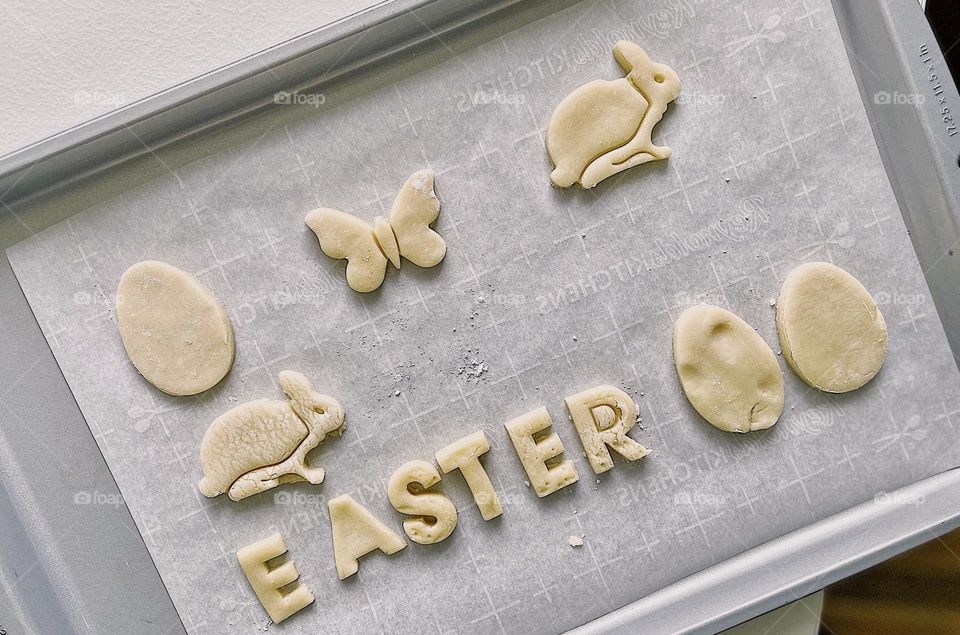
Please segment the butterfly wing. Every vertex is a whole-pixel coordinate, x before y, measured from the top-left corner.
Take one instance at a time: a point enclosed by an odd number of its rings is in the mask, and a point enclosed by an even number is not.
[[[393,230],[398,244],[400,255],[421,267],[432,267],[442,261],[446,251],[446,246],[442,237],[428,226],[438,218],[440,205],[434,191],[435,173],[428,168],[417,172],[407,179],[394,201],[389,217],[389,223]]]
[[[383,282],[386,270],[387,259],[377,246],[372,229],[367,223],[349,214],[330,208],[321,208],[310,211],[305,218],[306,225],[316,234],[323,252],[333,259],[347,259],[346,274],[348,285],[357,292],[369,292],[378,288]]]

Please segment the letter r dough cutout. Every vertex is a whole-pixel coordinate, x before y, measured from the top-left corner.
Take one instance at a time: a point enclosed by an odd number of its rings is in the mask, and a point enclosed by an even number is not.
[[[299,583],[291,590],[283,593],[280,589],[296,581],[300,577],[293,560],[288,560],[272,569],[267,566],[267,562],[286,553],[287,549],[282,536],[277,532],[268,537],[246,546],[237,551],[238,561],[252,588],[274,623],[279,623],[313,602],[315,597],[306,585]]]
[[[490,445],[483,431],[478,431],[460,439],[437,451],[435,457],[442,470],[446,473],[459,469],[472,493],[484,520],[490,520],[502,514],[502,507],[487,473],[479,461],[479,457],[490,450]]]
[[[544,438],[538,441],[534,439],[534,435],[549,430],[552,423],[546,408],[540,407],[504,424],[506,428],[530,482],[538,496],[542,498],[578,480],[578,476],[571,460],[555,461],[565,451],[561,439],[555,432],[551,432]]]
[[[649,450],[626,434],[636,425],[637,407],[633,399],[623,391],[610,385],[601,385],[565,398],[565,402],[581,441],[593,471],[597,474],[610,470],[614,465],[607,447],[608,445],[629,461],[635,461],[649,454]]]
[[[425,461],[415,460],[402,464],[390,478],[388,486],[388,496],[391,503],[398,512],[409,515],[413,517],[403,521],[404,531],[410,539],[421,544],[434,544],[447,538],[455,529],[457,522],[457,509],[449,498],[441,494],[427,491],[442,480],[435,466]],[[418,485],[423,490],[416,493],[410,491],[410,485]],[[432,523],[424,519],[428,517],[433,518]]]
[[[328,501],[333,539],[333,547],[338,576],[342,580],[356,573],[359,568],[358,558],[377,549],[388,555],[395,553],[405,548],[406,544],[401,537],[390,529],[365,508],[348,495],[342,495]]]

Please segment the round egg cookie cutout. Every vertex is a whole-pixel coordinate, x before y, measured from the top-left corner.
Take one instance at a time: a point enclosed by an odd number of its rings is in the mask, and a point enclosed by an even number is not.
[[[805,383],[824,392],[845,393],[862,387],[878,373],[884,362],[887,349],[887,331],[884,319],[874,299],[858,280],[840,267],[826,262],[812,262],[798,266],[787,275],[778,299],[776,323],[781,347],[788,364]]]
[[[161,391],[176,396],[194,395],[213,387],[224,377],[233,365],[235,353],[235,339],[230,319],[220,302],[213,293],[192,275],[164,262],[144,260],[129,267],[121,277],[117,291],[117,321],[124,347],[130,360],[145,379]]]
[[[784,384],[781,369],[772,350],[750,325],[734,313],[712,305],[701,304],[685,310],[675,321],[673,342],[674,360],[684,394],[697,412],[713,426],[723,431],[743,433],[769,428],[777,422],[784,407]]]

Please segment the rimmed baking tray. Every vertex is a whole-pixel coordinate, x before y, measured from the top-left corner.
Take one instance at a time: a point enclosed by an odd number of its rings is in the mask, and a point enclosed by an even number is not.
[[[131,630],[180,628],[180,623],[86,426],[9,269],[4,263],[4,344],[5,409],[18,426],[5,426],[2,445],[5,505],[4,591],[9,624],[42,630]],[[504,33],[504,24],[522,24],[572,3],[513,8],[509,3],[389,2],[5,158],[0,166],[4,194],[4,247],[107,196],[93,181],[117,193],[158,174],[152,153],[161,153],[165,162],[182,165],[213,149],[200,143],[168,143],[217,125],[224,130],[208,137],[222,147],[251,133],[241,116],[273,100],[275,92],[315,83],[318,76],[347,83],[347,73],[419,45],[425,54],[455,31],[459,48]],[[840,2],[834,6],[866,107],[873,120],[888,172],[949,338],[956,336],[957,296],[948,285],[955,263],[950,251],[956,240],[956,144],[940,113],[940,100],[957,103],[956,91],[945,74],[930,82],[931,66],[945,70],[920,12],[905,2],[875,10]],[[878,499],[751,550],[661,590],[583,628],[626,627],[657,631],[722,628],[794,599],[959,524],[956,470],[914,484],[901,493],[905,500],[924,500],[923,506],[892,506]],[[879,93],[926,96],[925,104],[885,104]],[[78,490],[114,504],[87,506],[74,504]]]

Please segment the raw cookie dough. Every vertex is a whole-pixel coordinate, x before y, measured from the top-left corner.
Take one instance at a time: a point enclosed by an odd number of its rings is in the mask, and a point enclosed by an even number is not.
[[[277,532],[270,536],[240,549],[236,554],[241,567],[251,586],[274,623],[279,623],[314,601],[314,596],[306,585],[298,583],[293,587],[288,586],[300,577],[293,560],[288,560],[272,568],[267,566],[267,562],[286,553],[287,549],[282,536]],[[281,587],[287,587],[281,592]]]
[[[428,268],[439,264],[444,257],[446,249],[444,239],[428,226],[435,222],[439,214],[440,204],[434,191],[434,172],[428,168],[413,174],[404,184],[394,202],[388,219],[381,216],[376,217],[373,226],[349,214],[330,208],[321,208],[310,211],[304,221],[316,235],[324,253],[334,259],[347,259],[346,273],[348,285],[357,292],[371,292],[380,287],[384,279],[388,260],[399,270],[401,256],[421,267]]]
[[[784,282],[777,304],[777,329],[784,356],[791,367],[804,382],[822,391],[840,393],[855,390],[870,381],[879,371],[884,361],[887,348],[887,332],[883,317],[872,297],[858,280],[842,269],[829,263],[814,262],[801,265],[789,273]]]
[[[637,406],[633,399],[622,390],[608,385],[601,385],[565,398],[565,402],[575,427],[581,440],[585,453],[594,472],[599,474],[615,467],[607,447],[608,445],[629,461],[635,461],[649,454],[649,450],[626,434],[635,426],[637,419]]]
[[[281,386],[289,401],[254,400],[235,407],[218,417],[207,430],[201,443],[200,456],[204,476],[199,483],[199,489],[206,497],[215,497],[226,491],[231,499],[236,501],[275,487],[280,483],[302,481],[318,484],[324,480],[324,468],[305,466],[305,456],[329,434],[342,433],[344,414],[338,402],[331,397],[315,392],[307,377],[295,371],[282,371],[279,376]]]
[[[488,475],[479,460],[480,456],[491,450],[484,431],[477,431],[446,446],[435,453],[435,457],[444,473],[459,469],[469,487],[484,520],[490,520],[502,514],[502,507]]]
[[[163,392],[178,396],[194,395],[210,388],[218,383],[232,367],[235,353],[235,341],[230,319],[218,299],[194,276],[168,264],[156,261],[143,261],[133,265],[124,272],[117,288],[117,321],[124,347],[131,361],[144,378]]]
[[[768,428],[774,425],[782,412],[784,401],[784,387],[782,373],[772,350],[750,325],[731,312],[715,306],[700,304],[684,311],[675,322],[673,343],[675,363],[684,393],[691,404],[704,419],[721,430],[732,432],[746,432]]]
[[[530,482],[538,496],[542,498],[566,486],[577,482],[578,476],[572,461],[568,459],[560,461],[558,459],[565,451],[560,437],[554,432],[549,432],[545,437],[540,435],[551,428],[552,423],[546,408],[540,407],[504,424]]]
[[[680,82],[676,73],[668,66],[653,62],[641,47],[631,42],[619,40],[614,47],[614,55],[628,77],[612,81],[594,80],[582,86],[563,99],[554,111],[547,128],[546,142],[548,154],[555,168],[549,177],[555,186],[567,188],[578,182],[585,188],[592,188],[604,179],[636,165],[655,160],[669,158],[671,151],[670,147],[653,145],[651,137],[654,126],[660,121],[668,106],[680,94]]]
[[[342,580],[356,573],[359,568],[358,558],[377,549],[388,555],[404,549],[406,545],[402,538],[390,529],[349,495],[342,495],[328,501],[333,539],[333,548],[338,576]]]
[[[434,544],[447,538],[455,529],[457,522],[457,514],[456,507],[449,498],[439,493],[426,491],[441,481],[440,474],[432,464],[421,460],[414,460],[401,465],[390,478],[388,485],[388,498],[397,511],[414,517],[403,521],[403,528],[409,538],[420,544]],[[411,490],[411,486],[416,486],[416,491]]]

